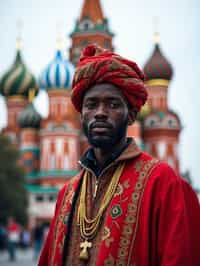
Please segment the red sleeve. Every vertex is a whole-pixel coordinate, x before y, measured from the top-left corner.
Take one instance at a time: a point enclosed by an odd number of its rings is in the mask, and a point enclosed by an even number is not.
[[[199,202],[195,193],[187,182],[181,178],[176,176],[173,170],[168,166],[166,164],[161,172],[163,172],[160,182],[162,184],[160,187],[160,198],[158,216],[157,222],[158,222],[157,240],[158,259],[158,266],[200,266],[200,251],[199,247],[200,235],[200,207]]]
[[[51,245],[53,238],[53,234],[54,230],[55,220],[57,216],[63,196],[65,189],[66,191],[67,185],[68,184],[66,184],[59,193],[57,199],[54,216],[51,222],[49,230],[45,241],[41,252],[38,264],[38,266],[46,266],[50,265],[49,262],[49,254]]]

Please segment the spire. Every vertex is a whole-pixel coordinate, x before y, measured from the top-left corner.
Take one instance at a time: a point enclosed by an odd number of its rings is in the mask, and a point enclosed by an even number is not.
[[[84,18],[89,17],[93,23],[101,23],[104,19],[104,18],[100,2],[100,0],[84,0],[83,6],[81,11],[81,15],[80,16],[79,21],[82,21]]]
[[[20,19],[18,19],[16,23],[17,32],[16,39],[16,56],[14,64],[16,64],[17,65],[22,63],[21,51],[22,47],[22,35],[23,21]]]
[[[155,32],[154,35],[154,41],[155,45],[158,45],[160,41],[160,34],[157,32]]]
[[[160,35],[158,29],[159,22],[158,17],[154,17],[154,41],[155,45],[158,45],[160,42]]]
[[[17,34],[16,43],[16,47],[17,51],[20,51],[22,47],[22,32],[23,24],[22,20],[18,19],[16,26],[17,24]]]
[[[57,50],[61,51],[63,48],[63,23],[61,22],[57,22],[56,27],[56,33],[57,37],[56,42]]]

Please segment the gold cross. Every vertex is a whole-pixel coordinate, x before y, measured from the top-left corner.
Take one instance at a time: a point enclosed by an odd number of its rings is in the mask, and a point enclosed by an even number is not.
[[[87,241],[86,239],[85,241],[80,244],[80,248],[82,249],[80,253],[80,259],[84,260],[88,260],[89,256],[88,251],[87,249],[92,247],[92,243]]]

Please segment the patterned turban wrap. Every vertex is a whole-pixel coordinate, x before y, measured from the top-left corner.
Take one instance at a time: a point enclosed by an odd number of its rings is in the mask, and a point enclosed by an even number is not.
[[[144,75],[135,62],[130,61],[110,51],[102,49],[102,48],[95,45],[88,45],[84,50],[81,56],[75,72],[72,84],[72,102],[78,112],[81,112],[82,106],[83,97],[86,91],[96,84],[105,83],[110,83],[118,87],[122,92],[133,109],[138,112],[145,103],[147,99],[147,92],[144,83]]]

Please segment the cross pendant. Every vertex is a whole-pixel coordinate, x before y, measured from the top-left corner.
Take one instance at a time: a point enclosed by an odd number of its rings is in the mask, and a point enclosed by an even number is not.
[[[80,259],[84,260],[88,260],[89,259],[88,248],[91,248],[92,247],[92,243],[87,241],[86,239],[85,241],[80,244],[80,248],[82,249],[80,253]]]

